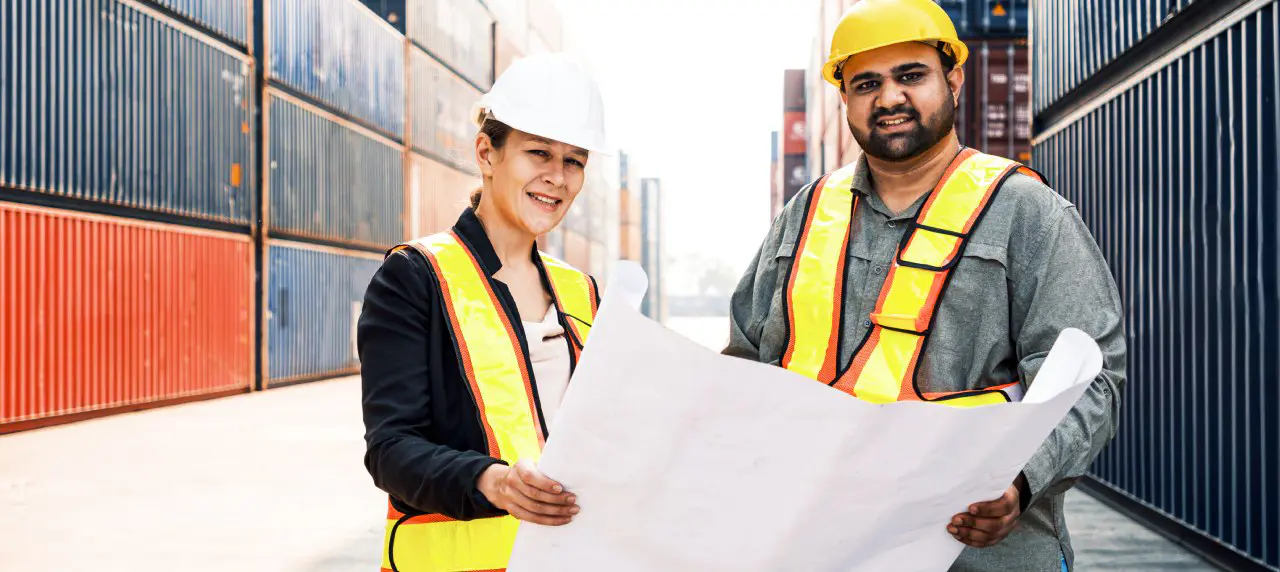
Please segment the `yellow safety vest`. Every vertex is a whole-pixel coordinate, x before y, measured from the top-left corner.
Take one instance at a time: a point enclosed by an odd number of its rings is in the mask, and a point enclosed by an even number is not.
[[[922,392],[917,382],[918,363],[926,347],[936,306],[973,230],[1003,182],[1016,171],[1041,179],[1040,175],[1010,160],[966,149],[957,155],[905,233],[870,320],[872,326],[846,369],[838,372],[837,367],[846,276],[845,267],[851,226],[859,201],[851,189],[855,164],[830,173],[814,185],[807,207],[805,222],[790,271],[785,299],[789,327],[788,342],[781,366],[873,403],[911,400],[932,401],[960,408],[1021,400],[1022,388],[1017,382],[976,390],[953,392]]]
[[[429,261],[440,286],[462,370],[480,412],[489,455],[512,464],[521,459],[538,460],[544,441],[539,409],[534,398],[533,380],[511,317],[503,309],[475,254],[452,232],[447,232],[409,242],[394,249],[415,248]],[[461,522],[438,514],[406,515],[394,509],[389,501],[382,570],[401,572],[449,572],[505,569],[510,556],[519,523],[509,515]],[[575,362],[587,337],[597,309],[597,289],[589,276],[552,257],[540,254],[552,287],[553,304],[570,318],[568,331]]]

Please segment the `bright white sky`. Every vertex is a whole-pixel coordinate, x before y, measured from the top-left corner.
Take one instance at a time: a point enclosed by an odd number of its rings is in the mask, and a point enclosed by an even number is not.
[[[781,127],[783,69],[806,67],[817,26],[819,6],[815,0],[554,0],[563,19],[566,47],[590,61],[604,96],[610,141],[626,152],[641,176],[662,178],[668,259],[676,271],[700,266],[703,261],[724,261],[736,275],[742,273],[769,228],[770,132]],[[674,275],[667,286],[679,295],[686,280]]]

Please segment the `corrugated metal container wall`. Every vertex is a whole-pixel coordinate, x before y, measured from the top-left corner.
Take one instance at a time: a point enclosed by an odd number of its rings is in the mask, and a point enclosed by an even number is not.
[[[493,21],[488,11],[478,0],[417,0],[408,4],[407,25],[408,37],[482,90],[488,90],[493,80]]]
[[[1143,0],[1094,0],[1090,2],[1066,2],[1047,0],[1038,0],[1032,15],[1031,43],[1034,47],[1034,112],[1038,114],[1136,44],[1196,0],[1169,0],[1165,2],[1151,2]]]
[[[1,55],[0,75],[0,186],[223,222],[248,224],[254,195],[249,169],[252,155],[252,60],[159,14],[155,9],[111,0],[28,2],[0,0]]]
[[[1200,45],[1189,44],[1169,63],[1071,123],[1049,126],[1035,146],[1034,163],[1079,210],[1112,266],[1123,299],[1129,342],[1128,377],[1118,435],[1094,465],[1093,473],[1105,485],[1271,567],[1280,568],[1280,387],[1280,321],[1277,208],[1280,118],[1280,88],[1277,3],[1273,2],[1239,22]]]
[[[248,237],[0,202],[0,322],[0,432],[10,423],[229,391],[249,391],[252,381],[252,248]]]
[[[352,118],[400,139],[404,136],[405,113],[405,62],[404,37],[365,6],[353,0],[264,0],[269,4],[266,25],[267,75],[274,81],[299,91]]]
[[[417,238],[450,229],[468,205],[471,193],[481,185],[479,178],[473,175],[461,172],[450,166],[412,152],[407,154],[408,167],[407,204],[406,211],[407,238]]]
[[[381,264],[381,256],[278,241],[269,243],[267,359],[269,383],[278,384],[355,372],[359,365],[355,342],[355,326],[360,313],[364,294],[372,277]]]
[[[227,39],[243,47],[248,47],[251,27],[252,0],[147,0],[193,21]]]
[[[475,137],[478,130],[469,119],[471,108],[482,94],[415,46],[409,49],[410,71],[410,91],[411,125],[409,142],[410,146],[468,172],[476,172],[473,158]]]
[[[270,232],[310,238],[373,246],[391,246],[403,240],[404,179],[403,150],[396,143],[329,113],[270,89],[264,98],[267,120],[265,130],[268,140],[266,188],[270,202]]]
[[[972,54],[965,66],[967,82],[962,96],[958,115],[957,128],[961,143],[989,153],[1024,162],[1029,161],[1030,155],[1031,124],[1028,49],[1024,43],[1004,40],[968,42]]]

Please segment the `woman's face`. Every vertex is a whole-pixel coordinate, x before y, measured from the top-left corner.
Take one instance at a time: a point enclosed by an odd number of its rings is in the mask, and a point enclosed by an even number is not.
[[[482,173],[492,184],[484,190],[482,201],[490,203],[490,208],[508,223],[535,236],[544,234],[552,230],[559,224],[584,184],[584,172],[588,159],[588,152],[581,148],[513,129],[501,150],[495,150],[487,136],[481,134],[477,139],[477,157]]]

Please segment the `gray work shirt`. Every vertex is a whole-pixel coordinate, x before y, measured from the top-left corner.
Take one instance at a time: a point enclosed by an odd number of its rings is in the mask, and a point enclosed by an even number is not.
[[[927,351],[922,359],[918,378],[922,392],[973,390],[1017,380],[1031,381],[1061,330],[1072,326],[1094,336],[1104,355],[1103,372],[1023,469],[1033,496],[1017,527],[1002,543],[986,549],[966,548],[951,570],[960,571],[1060,571],[1062,558],[1071,564],[1073,556],[1063,514],[1064,494],[1115,434],[1125,380],[1126,344],[1119,294],[1105,259],[1073,204],[1028,175],[1016,174],[1003,183],[973,234],[937,308]],[[786,278],[804,222],[811,185],[798,193],[774,222],[771,231],[731,299],[731,337],[724,354],[778,365],[787,345],[788,325],[782,302]],[[870,326],[869,318],[908,222],[915,218],[926,196],[901,213],[893,214],[875,193],[867,163],[861,158],[853,179],[853,191],[861,198],[852,227],[846,270],[845,319],[838,366],[844,371]]]

